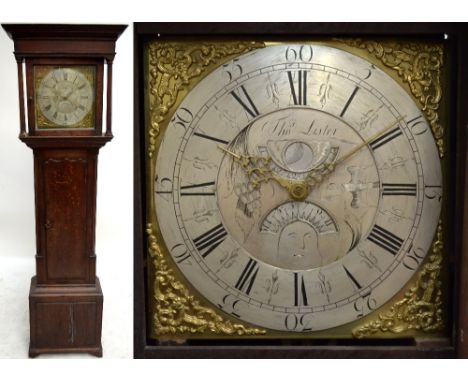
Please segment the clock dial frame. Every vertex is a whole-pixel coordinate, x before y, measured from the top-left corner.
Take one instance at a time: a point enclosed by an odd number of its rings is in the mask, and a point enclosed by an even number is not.
[[[91,66],[62,67],[35,66],[36,99],[36,120],[38,129],[55,128],[61,127],[66,128],[94,128],[94,112],[95,96],[94,85],[96,81],[95,74],[95,67]]]
[[[65,59],[61,60],[37,58],[31,60],[33,64],[26,68],[26,80],[28,92],[28,123],[30,134],[52,136],[72,135],[76,136],[99,135],[102,131],[102,114],[95,111],[100,110],[103,104],[103,66],[102,61],[88,58]]]
[[[136,357],[270,357],[277,358],[300,357],[451,357],[467,352],[466,342],[460,342],[460,328],[466,328],[467,318],[465,285],[467,280],[466,247],[463,228],[466,217],[462,205],[466,198],[464,176],[466,150],[464,128],[467,118],[465,108],[458,106],[468,99],[468,95],[461,85],[467,76],[466,26],[449,24],[359,23],[344,24],[334,23],[262,23],[204,24],[162,23],[136,24],[135,77],[135,134],[136,214],[135,297]],[[397,295],[375,312],[358,321],[329,330],[311,333],[255,332],[255,328],[219,309],[202,296],[182,274],[170,256],[158,227],[153,211],[155,157],[171,117],[186,95],[209,73],[242,53],[235,51],[242,46],[252,48],[267,41],[277,44],[310,42],[338,47],[364,58],[384,71],[401,85],[410,96],[425,112],[443,155],[444,195],[441,218],[430,253],[418,272]],[[431,303],[423,306],[439,307],[445,328],[438,334],[431,335],[411,328],[415,321],[407,320],[407,312],[422,304],[427,297]],[[160,72],[150,75],[147,70],[148,60],[156,61],[156,54],[147,47],[152,39],[164,47],[169,47],[164,60],[160,60]],[[404,191],[397,190],[394,181],[385,186],[386,197],[393,193],[413,193],[413,186],[405,181]],[[181,316],[181,311],[198,320],[186,321],[185,330],[176,322],[167,321]],[[184,77],[174,77],[170,70],[170,62],[179,62],[179,71]],[[188,188],[184,192],[212,193],[212,189]],[[358,328],[365,338],[375,340],[362,342],[352,332]],[[301,277],[297,276],[298,298],[302,300]],[[428,280],[433,280],[434,289],[428,292]],[[211,332],[204,331],[202,323],[209,323]],[[192,61],[179,61],[178,57],[190,57]],[[162,91],[158,94],[147,91],[158,88]],[[164,307],[173,307],[172,316]],[[203,135],[223,140],[222,136]],[[185,301],[184,305],[173,305],[178,301]],[[414,75],[417,67],[422,77]],[[210,183],[199,180],[195,184]],[[298,103],[300,92],[295,92]],[[226,305],[234,302],[227,298]],[[414,61],[423,57],[430,59]]]
[[[441,205],[440,200],[425,198],[427,185],[443,185],[438,151],[426,121],[415,124],[421,113],[407,94],[388,76],[368,62],[341,50],[321,45],[275,45],[237,57],[209,74],[193,88],[175,111],[160,145],[155,174],[173,186],[170,191],[160,181],[155,184],[155,204],[161,233],[174,261],[191,284],[214,305],[252,324],[278,331],[325,335],[322,331],[348,324],[376,310],[397,294],[409,280],[431,247]],[[240,171],[233,162],[223,166],[226,156],[216,146],[223,143],[228,148],[250,147],[241,154],[261,156],[260,145],[264,136],[275,140],[270,147],[287,139],[289,143],[313,138],[309,145],[330,144],[345,154],[364,142],[369,142],[332,176],[332,180],[312,191],[302,204],[298,202],[290,208],[290,197],[275,183],[262,186],[243,198],[252,199],[256,191],[260,203],[268,192],[270,205],[256,212],[260,215],[271,214],[280,207],[290,212],[278,212],[278,216],[297,216],[289,223],[292,236],[302,232],[297,222],[308,222],[303,216],[307,202],[333,221],[341,220],[340,231],[355,222],[355,227],[347,236],[347,249],[357,237],[362,238],[345,257],[344,248],[332,244],[344,240],[342,236],[328,239],[321,252],[329,252],[327,263],[290,265],[269,261],[262,254],[293,251],[293,241],[282,250],[281,234],[277,249],[268,246],[274,239],[257,232],[249,249],[242,240],[242,229],[255,230],[260,221],[239,221],[237,231],[230,222],[235,219],[241,196],[235,195],[228,207],[223,200],[234,194],[235,187],[248,184],[248,178],[230,188],[221,181]],[[370,207],[357,215],[352,213],[358,202],[358,192],[351,190],[334,205],[322,196],[332,184],[346,190],[358,185],[346,180],[372,163],[368,181],[359,183],[373,185]],[[373,112],[381,122],[370,129],[367,116]],[[395,176],[394,158],[406,163]],[[276,165],[275,173],[285,173],[285,163]],[[222,302],[229,298],[235,301],[236,310]],[[345,200],[345,212],[354,219],[339,216]],[[302,171],[290,171],[288,175],[298,179]],[[333,125],[334,136],[322,136]],[[245,138],[244,144],[236,144],[240,135]],[[299,138],[297,130],[309,131]],[[240,74],[233,79],[233,66]],[[411,216],[396,216],[404,210]],[[306,91],[314,86],[319,92]],[[382,133],[386,125],[392,129]],[[285,122],[279,128],[277,120]],[[218,128],[231,122],[230,127]]]

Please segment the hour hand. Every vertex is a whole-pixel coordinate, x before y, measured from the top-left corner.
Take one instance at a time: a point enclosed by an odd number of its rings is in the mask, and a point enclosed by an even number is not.
[[[279,176],[274,173],[271,167],[271,157],[256,157],[254,156],[235,153],[221,146],[217,146],[222,150],[233,157],[234,161],[240,164],[244,170],[249,180],[249,182],[254,188],[258,188],[262,182],[266,182],[273,180],[288,191],[291,197],[296,200],[304,200],[308,195],[310,191],[310,188],[306,181],[298,180],[293,180],[284,178]]]
[[[325,162],[311,170],[309,172],[304,180],[308,185],[311,189],[319,185],[325,178],[329,174],[333,172],[336,166],[336,162]]]
[[[249,179],[249,183],[255,188],[258,188],[262,182],[268,182],[269,180],[274,178],[271,167],[271,157],[258,157],[236,153],[233,152],[221,146],[218,146],[221,150],[233,157],[233,160],[240,164]]]

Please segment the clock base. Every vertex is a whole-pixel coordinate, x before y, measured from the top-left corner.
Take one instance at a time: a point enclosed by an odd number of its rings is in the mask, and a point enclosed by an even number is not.
[[[97,357],[102,357],[101,333],[102,325],[102,316],[103,296],[99,280],[96,276],[96,285],[51,285],[37,284],[36,275],[31,280],[29,299],[30,311],[30,340],[29,357],[35,357],[40,354],[47,353],[89,353]]]

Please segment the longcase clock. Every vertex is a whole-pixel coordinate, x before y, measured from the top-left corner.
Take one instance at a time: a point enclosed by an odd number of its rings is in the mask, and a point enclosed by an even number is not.
[[[99,280],[96,275],[95,232],[97,164],[99,149],[112,139],[111,119],[112,81],[112,65],[115,54],[115,42],[126,27],[121,25],[9,25],[2,25],[14,42],[18,71],[20,114],[20,139],[34,152],[34,164],[37,250],[36,259],[37,274],[32,278],[29,298],[30,312],[30,356],[51,352],[86,352],[102,357],[101,333],[103,296]],[[103,116],[104,105],[108,114]]]

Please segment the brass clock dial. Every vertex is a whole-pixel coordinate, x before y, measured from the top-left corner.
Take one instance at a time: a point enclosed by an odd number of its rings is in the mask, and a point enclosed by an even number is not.
[[[433,240],[441,210],[442,174],[437,147],[424,115],[404,89],[385,73],[366,60],[342,50],[322,45],[274,45],[245,54],[211,72],[190,91],[173,115],[160,145],[156,165],[155,207],[161,234],[177,267],[195,289],[227,314],[255,325],[279,331],[300,332],[318,331],[343,325],[369,314],[392,298],[410,279],[424,260]]]
[[[76,127],[85,128],[90,128],[94,127],[92,119],[94,103],[94,72],[92,68],[86,67],[46,67],[46,69],[40,68],[36,73],[37,84],[36,95],[37,100],[36,105],[36,111],[39,127],[66,128]]]

